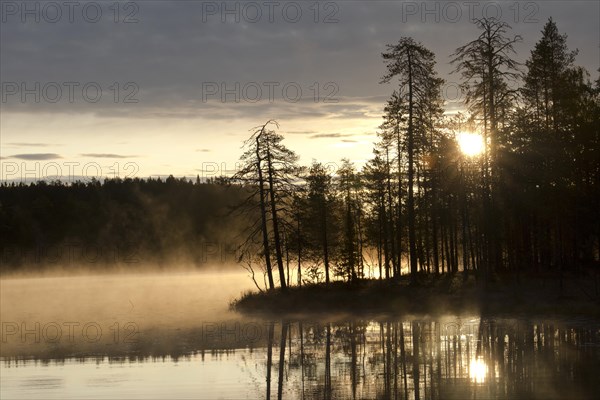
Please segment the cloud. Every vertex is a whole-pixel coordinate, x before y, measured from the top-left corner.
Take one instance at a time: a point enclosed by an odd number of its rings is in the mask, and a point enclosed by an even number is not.
[[[195,152],[210,152],[213,150],[209,149],[204,148],[200,149],[196,149]]]
[[[133,158],[140,157],[137,155],[123,155],[107,153],[85,153],[79,155],[83,157],[98,158],[117,158],[121,159],[126,158]]]
[[[317,133],[316,131],[308,130],[306,131],[287,131],[283,133],[292,134],[303,134],[301,135],[313,134]]]
[[[77,82],[73,103],[69,102],[67,88],[63,87],[60,101],[53,103],[45,100],[49,95],[41,89],[42,101],[22,103],[20,93],[10,95],[3,108],[12,111],[36,112],[43,109],[53,112],[82,112],[101,113],[111,117],[155,114],[160,117],[191,118],[200,113],[209,119],[213,110],[203,100],[203,84],[216,84],[220,91],[209,98],[222,100],[222,83],[230,91],[238,83],[237,97],[254,97],[256,83],[262,90],[260,103],[269,103],[270,92],[265,83],[274,83],[275,115],[281,118],[281,100],[286,84],[299,85],[302,91],[302,102],[311,102],[310,107],[318,110],[333,98],[347,105],[356,97],[361,104],[383,104],[395,86],[378,84],[385,68],[380,55],[387,43],[395,43],[401,36],[411,35],[435,52],[441,77],[449,78],[449,54],[479,33],[469,20],[467,7],[460,3],[461,17],[456,23],[441,15],[422,15],[424,5],[417,4],[419,13],[407,15],[402,2],[381,2],[374,8],[369,1],[338,2],[337,23],[314,23],[314,11],[308,3],[300,2],[303,18],[297,23],[289,23],[282,19],[279,5],[275,23],[268,22],[265,9],[259,23],[235,23],[230,16],[224,24],[217,13],[203,22],[202,2],[163,2],[140,2],[139,23],[113,23],[108,5],[102,5],[104,16],[96,25],[80,20],[72,24],[65,18],[56,23],[22,24],[18,15],[12,16],[1,26],[2,64],[3,82],[26,82],[30,87],[36,82]],[[569,34],[569,47],[581,49],[577,62],[587,67],[594,76],[597,67],[598,47],[590,37],[598,33],[598,6],[596,2],[539,2],[535,23],[524,23],[525,11],[518,23],[513,23],[514,33],[523,35],[527,41],[518,49],[520,58],[527,57],[532,44],[540,38],[540,31],[548,16],[553,15],[558,22],[560,31]],[[215,117],[230,120],[231,114],[252,113],[253,109],[231,101]],[[87,101],[82,94],[82,87],[92,81],[101,87],[103,95],[98,103]],[[506,19],[512,19],[516,14],[508,3],[501,5]],[[139,90],[134,94],[126,83],[134,83]],[[134,97],[139,103],[124,103],[127,96]],[[288,86],[287,96],[295,97],[295,89]],[[118,101],[115,101],[115,81],[118,85]],[[360,110],[353,110],[357,119],[361,117]],[[476,12],[481,13],[483,8],[480,4]],[[236,95],[225,95],[230,101]]]
[[[272,117],[293,131],[280,131],[298,144],[298,152],[303,158],[339,156],[327,146],[309,146],[316,143],[349,143],[353,139],[372,138],[381,122],[383,107],[398,83],[379,84],[386,68],[381,56],[387,43],[396,43],[401,36],[412,36],[435,53],[439,75],[449,81],[445,92],[449,113],[464,108],[463,102],[453,101],[453,82],[462,80],[459,75],[451,75],[450,54],[458,47],[477,37],[479,31],[470,21],[469,8],[461,2],[447,2],[460,8],[461,16],[456,24],[443,15],[429,15],[426,9],[445,9],[445,2],[414,2],[419,12],[407,15],[406,2],[378,2],[375,8],[370,1],[335,2],[337,23],[315,23],[313,2],[299,2],[303,17],[297,24],[282,20],[282,5],[277,6],[275,23],[269,22],[265,8],[259,23],[235,22],[230,14],[224,24],[220,15],[211,15],[208,22],[203,22],[202,1],[148,1],[138,2],[140,23],[114,23],[109,2],[98,2],[103,12],[101,21],[91,24],[81,19],[81,11],[75,23],[70,23],[63,8],[63,18],[58,22],[22,23],[20,15],[10,15],[7,22],[0,25],[2,83],[26,84],[29,93],[37,81],[42,87],[35,93],[26,94],[22,103],[22,93],[9,94],[2,106],[2,136],[16,142],[23,140],[48,143],[13,143],[31,147],[7,148],[6,154],[59,151],[68,146],[73,154],[104,149],[96,146],[102,138],[88,139],[87,131],[123,132],[127,125],[132,127],[127,133],[106,139],[119,146],[111,149],[126,154],[141,152],[140,147],[157,148],[187,141],[187,131],[193,129],[209,139],[220,134],[222,139],[192,144],[190,152],[200,143],[212,148],[212,153],[197,149],[205,157],[232,157],[231,145],[248,130]],[[489,2],[502,6],[503,16],[525,40],[517,48],[519,61],[526,61],[548,17],[553,15],[561,33],[567,33],[569,49],[580,48],[576,63],[587,67],[593,78],[597,77],[599,49],[592,37],[599,36],[598,2],[583,1],[553,2],[535,2],[535,15],[511,2]],[[83,87],[87,84],[100,85],[102,98],[94,103],[84,96]],[[143,155],[145,162],[158,164],[171,155],[150,151]],[[62,87],[62,95],[56,104],[49,100],[57,91],[43,86],[54,81]],[[85,154],[105,161],[137,156],[101,154]],[[76,82],[71,103],[66,82]],[[90,120],[72,126],[75,114]],[[327,18],[330,9],[319,8],[319,19]],[[252,103],[257,84],[261,90],[259,101]],[[478,18],[486,6],[474,4]],[[272,101],[266,83],[275,84]],[[206,96],[206,84],[219,92]],[[145,128],[146,121],[152,124],[153,134],[149,134]],[[301,88],[301,99],[295,103],[296,89]],[[356,130],[354,136],[335,133]],[[47,147],[60,142],[65,143],[64,147]],[[352,158],[359,159],[358,144]],[[25,155],[26,159],[41,159],[35,155]],[[525,23],[524,19],[532,17],[537,21]],[[137,103],[124,102],[131,96]],[[319,142],[306,139],[325,139]]]
[[[205,173],[208,177],[211,177],[223,175],[231,175],[236,173],[239,172],[239,168],[235,168],[213,169],[204,169],[200,168],[202,169],[195,169],[193,170],[202,173],[203,178]]]
[[[63,157],[58,154],[52,153],[29,153],[25,154],[16,154],[6,158],[15,158],[25,160],[44,160],[59,159]]]
[[[327,138],[335,138],[348,137],[353,136],[352,134],[332,133],[324,133],[320,134],[316,134],[309,137],[312,139]]]
[[[61,146],[61,144],[47,143],[32,143],[18,142],[14,142],[12,143],[8,143],[4,144],[7,146],[16,147],[44,147],[57,146]]]

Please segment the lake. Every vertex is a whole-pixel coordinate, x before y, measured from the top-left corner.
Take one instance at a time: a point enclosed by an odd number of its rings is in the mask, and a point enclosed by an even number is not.
[[[538,318],[519,316],[446,315],[442,316],[407,316],[379,315],[356,318],[348,315],[288,320],[251,318],[229,311],[229,302],[254,285],[244,273],[185,273],[0,279],[2,338],[0,350],[0,399],[139,398],[240,399],[270,398],[303,399],[321,398],[416,399],[593,398],[600,390],[600,322],[587,318]]]

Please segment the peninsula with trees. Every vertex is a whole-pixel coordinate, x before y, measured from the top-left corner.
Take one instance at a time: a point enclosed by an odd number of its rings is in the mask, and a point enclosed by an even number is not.
[[[598,312],[600,263],[600,78],[593,82],[588,72],[575,64],[576,52],[568,49],[567,38],[550,18],[524,66],[516,61],[515,46],[523,38],[511,34],[509,25],[492,17],[473,21],[480,34],[456,49],[449,59],[466,93],[466,111],[453,114],[446,112],[440,90],[444,82],[437,74],[435,55],[412,37],[402,37],[382,54],[385,70],[380,82],[393,85],[371,158],[359,169],[346,158],[334,170],[316,160],[309,167],[298,166],[296,154],[284,145],[278,122],[271,120],[253,130],[244,147],[243,167],[230,181],[248,192],[237,212],[256,216],[246,231],[239,259],[248,271],[260,293],[247,294],[232,305],[245,312],[299,312],[381,310],[396,312],[430,312],[434,310],[489,309],[494,312],[529,310],[535,312]]]

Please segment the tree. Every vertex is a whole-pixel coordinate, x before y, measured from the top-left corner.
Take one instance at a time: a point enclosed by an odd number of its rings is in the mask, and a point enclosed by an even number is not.
[[[536,44],[530,58],[526,63],[528,71],[525,77],[525,84],[522,90],[523,96],[535,119],[543,127],[547,133],[556,133],[561,125],[561,95],[567,90],[567,71],[573,68],[573,64],[578,51],[569,51],[566,44],[567,36],[559,34],[556,24],[551,17],[542,30],[542,37]]]
[[[375,245],[377,252],[377,260],[380,280],[384,277],[383,265],[385,262],[385,276],[389,279],[389,253],[387,249],[386,222],[388,219],[386,212],[385,192],[386,193],[389,170],[388,165],[377,150],[374,150],[375,156],[364,166],[362,174],[364,178],[363,182],[366,192],[367,204],[371,204],[370,215],[367,233],[367,237],[371,245]]]
[[[400,90],[398,98],[405,107],[406,123],[406,148],[408,159],[408,174],[407,185],[408,189],[407,206],[409,246],[411,276],[416,280],[417,264],[415,198],[414,192],[415,186],[415,156],[417,151],[416,144],[416,136],[425,130],[424,119],[419,117],[426,114],[426,110],[430,108],[433,93],[437,87],[439,97],[439,88],[443,82],[438,78],[434,69],[435,63],[434,54],[411,38],[402,37],[396,45],[387,45],[388,51],[382,54],[388,71],[381,81],[385,83],[389,82],[394,78],[398,78]]]
[[[565,267],[589,264],[593,258],[592,243],[598,236],[589,216],[597,216],[597,185],[598,157],[593,155],[598,146],[598,101],[587,71],[574,65],[577,52],[568,50],[566,34],[560,34],[554,21],[550,18],[542,30],[542,36],[535,46],[526,64],[525,84],[521,91],[523,102],[512,125],[516,145],[515,150],[517,165],[513,170],[513,176],[524,175],[521,185],[515,193],[520,193],[521,203],[527,206],[520,209],[521,219],[512,222],[516,230],[524,219],[529,222],[527,228],[522,228],[536,239],[532,242],[526,237],[520,238],[519,244],[524,258],[530,260],[532,265],[554,268],[558,267],[561,272]],[[538,207],[543,202],[546,207]],[[561,199],[554,202],[548,199]]]
[[[280,214],[289,194],[293,175],[297,170],[295,153],[285,147],[282,143],[283,137],[268,127],[272,125],[279,128],[277,121],[269,120],[263,125],[253,129],[253,133],[244,144],[246,150],[241,157],[242,166],[233,179],[252,185],[253,190],[247,200],[247,204],[258,195],[261,222],[260,229],[262,236],[263,248],[270,289],[274,288],[271,260],[271,249],[269,235],[272,236],[279,276],[282,290],[287,288],[283,260],[282,242],[280,230]],[[256,233],[256,229],[250,231],[250,237]],[[271,223],[271,230],[267,229],[269,219]]]
[[[500,109],[506,109],[510,97],[515,95],[517,91],[509,88],[508,81],[514,81],[519,77],[518,70],[518,63],[511,57],[515,53],[514,45],[522,41],[522,37],[518,35],[508,38],[507,31],[512,28],[506,23],[493,18],[483,18],[474,20],[475,24],[482,32],[476,39],[456,49],[452,56],[451,63],[456,65],[454,72],[460,72],[463,79],[463,86],[467,92],[466,102],[472,113],[482,117],[483,123],[484,140],[486,144],[484,155],[484,177],[487,181],[491,175],[490,188],[490,194],[485,196],[485,234],[487,241],[487,253],[486,268],[483,272],[487,275],[487,265],[497,266],[501,265],[501,254],[499,232],[495,227],[503,222],[493,219],[499,214],[494,211],[494,201],[495,183],[500,180],[497,167],[498,149],[498,132]],[[487,147],[489,143],[489,152]]]
[[[514,80],[518,78],[517,63],[510,55],[515,54],[514,45],[522,41],[522,37],[518,34],[511,38],[507,37],[507,31],[512,28],[506,23],[493,18],[474,19],[475,24],[482,32],[476,39],[456,49],[452,56],[451,63],[456,65],[454,72],[460,72],[463,78],[463,87],[467,89],[466,103],[474,113],[481,113],[484,121],[484,133],[490,144],[491,162],[495,161],[498,122],[497,107],[508,96],[516,91],[508,89],[507,80]]]
[[[330,252],[331,221],[332,187],[331,176],[323,164],[314,161],[310,168],[308,176],[306,177],[308,194],[307,199],[310,236],[318,239],[318,245],[313,247],[320,247],[322,254],[325,272],[325,279],[326,283],[330,282]]]
[[[341,266],[342,274],[348,277],[348,280],[352,282],[358,280],[357,267],[363,254],[358,250],[363,246],[359,243],[360,211],[360,206],[358,202],[357,194],[360,181],[356,173],[354,165],[347,159],[343,159],[342,164],[338,172],[338,176],[339,180],[338,184],[340,196],[344,205],[344,229],[343,240],[344,244],[341,259]]]
[[[389,240],[391,244],[391,248],[392,264],[395,276],[399,276],[401,268],[402,242],[402,210],[403,164],[403,151],[405,144],[402,136],[405,121],[404,110],[401,98],[398,91],[394,90],[384,109],[383,123],[380,127],[381,131],[380,135],[381,139],[379,146],[386,157],[387,175],[387,198],[388,208],[390,212],[388,220]],[[393,193],[391,182],[392,181],[390,152],[393,147],[396,154],[395,158],[396,162],[396,191],[397,203],[395,216],[393,211],[394,205],[392,201]]]

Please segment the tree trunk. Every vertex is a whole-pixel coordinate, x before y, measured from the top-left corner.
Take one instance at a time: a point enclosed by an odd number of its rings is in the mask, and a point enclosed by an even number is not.
[[[298,286],[302,286],[301,276],[302,278],[301,263],[301,256],[302,250],[300,221],[300,217],[298,215],[297,226],[297,236],[298,244],[297,242],[298,258],[298,273],[297,280]]]
[[[268,174],[269,188],[270,186],[271,209],[273,229],[277,262],[279,273],[281,287],[283,291],[287,288],[283,263],[283,259],[281,247],[281,243],[279,229],[279,225],[276,206],[275,192],[273,176],[274,175],[269,144],[267,141],[267,158]]]
[[[259,180],[260,204],[262,228],[263,248],[269,284],[269,289],[273,290],[274,284],[270,255],[270,251],[267,227],[266,211],[264,187],[264,178],[263,180],[261,161],[260,152],[259,135],[256,138],[257,169]]]
[[[330,283],[329,266],[329,251],[328,247],[327,216],[327,211],[326,198],[322,206],[322,224],[323,222],[322,231],[322,242],[324,261],[325,274],[326,280],[326,284]]]
[[[387,198],[389,214],[388,222],[389,230],[389,238],[391,245],[391,255],[393,276],[399,275],[397,268],[396,253],[397,255],[396,246],[396,242],[394,236],[394,218],[392,197],[391,188],[391,173],[390,169],[391,163],[389,160],[389,148],[386,147],[386,163],[387,169],[386,173],[387,177]]]
[[[410,262],[411,270],[411,275],[413,282],[416,280],[417,268],[416,240],[415,231],[414,189],[413,191],[414,179],[414,142],[413,99],[412,62],[410,49],[407,50],[408,66],[409,114],[408,117],[408,200],[408,219],[409,241]]]

